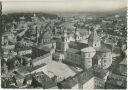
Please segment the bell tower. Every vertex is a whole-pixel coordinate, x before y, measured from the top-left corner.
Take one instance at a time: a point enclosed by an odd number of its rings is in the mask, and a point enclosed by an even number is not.
[[[61,47],[62,51],[65,51],[69,48],[68,43],[67,30],[63,30],[63,34],[61,38],[62,40]]]
[[[91,34],[88,39],[88,43],[90,47],[91,46],[95,48],[102,46],[101,45],[101,40],[97,33],[97,29],[94,29],[91,33]]]

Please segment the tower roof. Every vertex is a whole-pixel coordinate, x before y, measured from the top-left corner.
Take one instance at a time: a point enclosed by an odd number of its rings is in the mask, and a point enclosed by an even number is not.
[[[94,29],[91,33],[91,34],[88,39],[90,42],[93,42],[101,39],[100,38],[98,35],[96,30]]]

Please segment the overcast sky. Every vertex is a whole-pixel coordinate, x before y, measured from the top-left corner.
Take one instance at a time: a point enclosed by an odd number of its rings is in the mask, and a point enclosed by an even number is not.
[[[2,10],[3,14],[5,11],[5,13],[14,12],[26,12],[30,11],[34,12],[34,11],[51,12],[76,12],[83,11],[81,12],[94,11],[105,11],[114,10],[120,8],[126,7],[126,2],[127,4],[126,0],[37,0],[39,1],[35,0],[31,0],[31,2],[28,0],[25,1],[21,0],[18,2],[10,0],[10,2],[6,0],[7,1],[2,2]]]

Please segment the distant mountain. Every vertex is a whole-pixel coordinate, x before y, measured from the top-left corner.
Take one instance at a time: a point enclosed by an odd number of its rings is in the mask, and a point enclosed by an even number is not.
[[[63,12],[65,13],[61,12],[63,13],[58,13],[58,15],[63,16],[68,16],[66,17],[71,16],[93,16],[98,17],[103,16],[101,17],[107,16],[116,15],[117,14],[122,15],[126,15],[127,9],[125,6],[124,8],[116,9],[118,10],[106,11],[105,12],[103,11],[88,12]]]

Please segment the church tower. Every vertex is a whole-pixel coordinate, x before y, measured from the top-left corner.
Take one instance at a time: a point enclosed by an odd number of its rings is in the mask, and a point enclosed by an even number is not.
[[[100,38],[97,34],[97,29],[94,29],[91,33],[91,34],[88,39],[88,43],[90,47],[91,46],[95,48],[96,48],[100,47],[101,43],[101,39]]]
[[[62,51],[66,51],[68,48],[68,39],[67,30],[63,30],[63,34],[61,38],[62,40],[62,44],[61,42],[62,46],[61,44],[62,48],[61,46],[62,50]]]
[[[56,45],[56,50],[61,52],[65,52],[68,48],[68,41],[67,30],[63,30],[63,36],[62,34],[61,39],[57,40]]]
[[[78,42],[76,41],[80,40],[80,34],[77,28],[77,27],[76,25],[74,36],[75,42]]]

